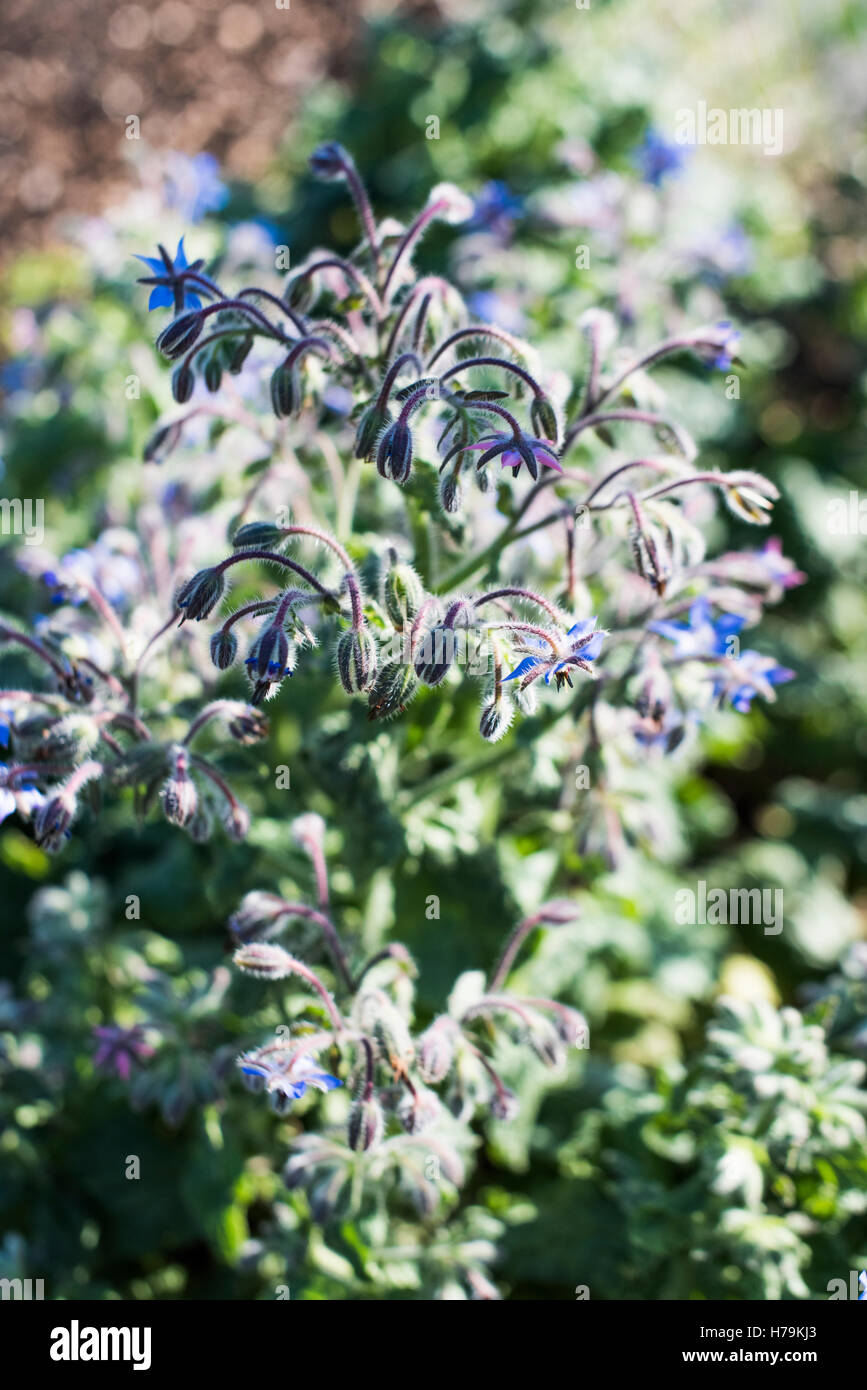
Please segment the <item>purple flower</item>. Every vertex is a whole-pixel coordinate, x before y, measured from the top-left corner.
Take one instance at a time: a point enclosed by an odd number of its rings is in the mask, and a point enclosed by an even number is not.
[[[528,652],[505,680],[521,679],[524,688],[541,675],[548,685],[553,674],[558,690],[564,683],[572,687],[570,667],[577,667],[592,675],[591,662],[599,655],[606,633],[596,629],[596,616],[576,623],[567,632],[564,640],[553,639],[553,646],[535,634],[522,635],[518,645],[520,650]]]
[[[700,597],[694,601],[690,609],[688,622],[684,625],[662,620],[650,623],[649,629],[675,643],[677,656],[684,657],[730,656],[729,639],[738,634],[744,626],[746,619],[732,614],[721,614],[714,622],[707,597]]]
[[[794,561],[782,554],[782,540],[778,537],[770,537],[760,551],[754,552],[753,558],[763,566],[772,582],[783,590],[798,586],[806,582],[808,576],[803,572],[796,569]]]
[[[140,1024],[126,1029],[116,1025],[94,1027],[93,1034],[98,1041],[98,1046],[94,1058],[94,1066],[109,1071],[114,1071],[124,1082],[129,1080],[133,1064],[144,1060],[153,1055],[155,1049],[144,1041],[144,1033]]]
[[[686,153],[683,147],[668,141],[656,130],[651,127],[646,131],[643,141],[635,151],[635,162],[643,180],[655,187],[660,187],[667,176],[680,174],[686,161]]]
[[[515,478],[524,464],[535,482],[538,477],[540,464],[562,473],[562,467],[557,456],[556,447],[551,441],[529,436],[517,436],[511,433],[486,434],[478,441],[465,447],[469,451],[482,451],[482,456],[477,463],[477,469],[481,469],[494,458],[500,456],[502,467],[512,469]]]
[[[187,287],[187,281],[179,277],[185,271],[197,271],[205,264],[202,259],[189,264],[186,260],[183,236],[179,242],[174,258],[170,257],[162,245],[158,246],[160,258],[152,258],[136,254],[137,258],[153,271],[153,275],[139,278],[138,283],[153,285],[148,307],[150,311],[159,308],[171,308],[177,316],[185,310],[199,310],[202,306],[200,297]]]

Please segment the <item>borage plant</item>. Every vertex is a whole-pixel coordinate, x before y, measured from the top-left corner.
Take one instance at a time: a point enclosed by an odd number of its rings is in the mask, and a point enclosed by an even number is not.
[[[311,813],[293,823],[293,834],[314,862],[317,906],[261,891],[249,892],[230,921],[237,967],[269,981],[290,981],[309,991],[317,1017],[314,1024],[297,1009],[297,994],[283,1000],[293,1021],[277,1028],[277,1036],[238,1057],[239,1070],[250,1090],[265,1093],[274,1112],[286,1116],[309,1090],[327,1094],[345,1086],[351,1098],[340,1106],[343,1129],[295,1135],[284,1172],[288,1186],[306,1190],[314,1218],[324,1224],[350,1217],[362,1223],[385,1220],[393,1194],[398,1212],[409,1203],[425,1219],[450,1204],[465,1179],[467,1152],[475,1143],[470,1126],[479,1113],[506,1121],[514,1116],[519,1102],[495,1064],[498,1043],[509,1042],[528,1047],[545,1066],[562,1070],[569,1047],[589,1047],[589,1026],[579,1011],[548,999],[525,996],[508,988],[508,979],[523,942],[537,929],[573,923],[580,909],[568,900],[550,900],[515,926],[491,975],[468,971],[456,981],[446,1009],[418,1033],[412,1028],[414,963],[404,945],[393,942],[356,964],[333,919],[324,852],[324,822]],[[311,928],[325,942],[335,983],[333,992],[318,971],[272,939],[288,931],[303,941],[304,928]]]
[[[516,748],[515,715],[526,718],[523,751],[541,748],[559,776],[580,761],[588,776],[576,818],[582,863],[611,864],[653,832],[654,807],[629,791],[629,770],[670,760],[722,705],[743,713],[794,674],[770,655],[741,645],[741,633],[802,577],[772,539],[760,549],[707,554],[708,498],[718,494],[741,523],[766,526],[778,490],[758,472],[701,466],[691,434],[668,414],[651,368],[682,359],[708,372],[732,369],[740,337],[728,322],[678,331],[643,352],[620,349],[615,318],[593,309],[578,324],[575,380],[542,367],[532,346],[496,325],[472,320],[456,287],[442,276],[416,273],[413,254],[431,224],[466,220],[473,205],[457,188],[441,184],[409,227],[377,221],[350,156],[327,144],[311,160],[315,174],[346,183],[359,215],[363,239],[349,256],[317,250],[281,284],[227,289],[181,246],[146,260],[152,308],[174,310],[156,345],[173,366],[172,393],[182,412],[160,423],[146,450],[147,467],[169,466],[205,440],[209,469],[198,485],[186,478],[184,524],[155,527],[151,512],[72,557],[30,560],[60,602],[34,632],[6,623],[2,638],[40,663],[45,679],[39,688],[0,691],[10,750],[3,809],[31,817],[41,846],[61,849],[83,798],[111,786],[133,788],[143,814],[159,799],[166,818],[204,840],[216,812],[236,839],[249,820],[222,771],[193,741],[222,731],[244,745],[268,733],[261,707],[301,671],[332,666],[338,688],[365,701],[371,722],[396,718],[427,688],[458,705],[461,674],[479,680],[481,738]],[[320,821],[308,817],[295,826],[317,869],[316,906],[257,891],[245,898],[231,925],[237,964],[286,990],[291,1020],[274,1039],[241,1054],[241,1075],[296,1127],[286,1177],[307,1190],[315,1218],[364,1213],[385,1235],[386,1181],[429,1216],[458,1186],[481,1114],[509,1118],[515,1102],[491,1053],[506,1035],[556,1067],[569,1044],[588,1045],[582,1015],[555,1001],[513,994],[505,985],[519,945],[534,928],[572,919],[576,909],[559,897],[522,921],[489,980],[476,971],[459,978],[443,1015],[413,1025],[412,959],[394,942],[365,960],[345,945],[329,907]],[[440,794],[462,776],[486,774],[484,761],[462,768],[444,746],[417,748],[396,808]],[[255,438],[255,476],[238,505],[231,451],[218,452],[225,433],[243,428]],[[460,1245],[463,1295],[492,1296],[486,1274]],[[332,979],[309,963],[304,925],[320,933],[330,951]],[[326,1135],[302,1132],[310,1090],[324,1092]],[[316,1021],[302,1020],[296,986],[312,992]],[[191,624],[210,621],[210,664]],[[273,581],[228,603],[231,581],[256,584]],[[319,516],[311,504],[309,480],[327,483]],[[292,951],[272,939],[292,923]],[[400,723],[384,736],[401,748]]]

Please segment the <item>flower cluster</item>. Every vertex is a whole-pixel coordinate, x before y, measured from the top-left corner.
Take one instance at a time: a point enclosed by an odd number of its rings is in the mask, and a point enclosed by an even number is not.
[[[168,639],[180,616],[171,598],[177,586],[176,567],[199,541],[187,525],[159,529],[158,546],[153,511],[144,507],[136,518],[136,529],[115,527],[103,533],[92,546],[57,557],[45,551],[25,551],[20,563],[50,593],[51,611],[28,624],[0,624],[0,643],[7,658],[21,658],[40,672],[41,681],[32,688],[8,687],[0,690],[4,762],[0,768],[0,819],[15,811],[32,826],[37,845],[51,853],[63,848],[83,804],[98,809],[104,792],[131,788],[139,817],[158,802],[167,820],[188,830],[197,841],[208,838],[216,820],[234,840],[245,837],[249,815],[212,759],[194,747],[204,729],[220,725],[235,744],[248,745],[265,737],[268,723],[260,712],[241,700],[217,699],[204,703],[193,715],[167,707],[162,692],[184,675],[189,659]],[[200,698],[203,683],[194,679],[188,688]]]
[[[249,1090],[265,1094],[277,1115],[284,1115],[310,1091],[348,1090],[342,1137],[304,1136],[292,1147],[284,1175],[290,1187],[301,1185],[313,1192],[319,1220],[363,1198],[358,1189],[389,1175],[413,1197],[423,1213],[437,1203],[437,1187],[417,1172],[421,1154],[437,1154],[447,1186],[459,1187],[464,1173],[460,1138],[479,1111],[503,1122],[514,1118],[519,1103],[495,1064],[498,1045],[505,1041],[526,1047],[547,1067],[562,1070],[569,1049],[589,1047],[589,1028],[579,1011],[550,999],[527,997],[508,988],[507,981],[523,942],[538,928],[562,926],[578,919],[580,908],[567,898],[548,901],[515,926],[490,977],[472,970],[457,979],[445,1010],[419,1032],[413,1031],[412,1004],[414,965],[407,949],[393,942],[366,959],[354,960],[332,917],[323,849],[324,823],[309,815],[294,823],[295,834],[316,865],[317,906],[260,891],[249,892],[228,925],[237,944],[233,960],[242,971],[269,981],[298,981],[313,994],[318,1018],[299,1018],[278,1028],[278,1038],[242,1053],[237,1065]],[[333,993],[315,969],[273,939],[303,924],[312,925],[325,941],[336,983]]]

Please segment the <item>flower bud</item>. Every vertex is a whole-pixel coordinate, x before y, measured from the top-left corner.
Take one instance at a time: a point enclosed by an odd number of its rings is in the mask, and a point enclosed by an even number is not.
[[[273,411],[277,418],[288,418],[300,412],[303,400],[303,393],[298,369],[287,358],[272,374],[270,385],[270,394]]]
[[[193,345],[201,334],[203,327],[203,319],[200,311],[187,311],[176,318],[163,329],[156,341],[157,350],[170,360],[174,360],[184,355]]]
[[[191,399],[195,386],[195,377],[191,367],[185,363],[181,363],[173,372],[171,382],[171,389],[174,400],[180,404],[185,404]]]
[[[512,1121],[519,1112],[519,1103],[514,1093],[506,1088],[494,1092],[490,1102],[491,1112],[495,1119],[502,1121]]]
[[[428,206],[435,203],[443,203],[439,215],[448,225],[457,225],[470,219],[474,212],[474,204],[472,199],[453,183],[446,182],[436,185],[431,189],[428,199]]]
[[[248,810],[238,802],[228,807],[223,818],[223,824],[225,832],[233,841],[240,842],[244,841],[249,831],[250,823],[250,815]]]
[[[235,550],[250,548],[273,550],[284,540],[283,528],[271,522],[258,521],[244,524],[235,532],[232,538],[232,545]]]
[[[426,1088],[416,1087],[414,1092],[404,1091],[397,1105],[398,1118],[405,1132],[412,1135],[421,1133],[435,1124],[440,1115],[441,1109],[438,1097],[431,1091]]]
[[[391,564],[385,574],[383,585],[383,601],[388,615],[396,630],[402,631],[414,618],[424,598],[424,590],[421,580],[411,566],[402,562]]]
[[[514,717],[514,705],[511,699],[502,694],[499,699],[492,699],[486,703],[482,710],[479,726],[481,736],[487,741],[494,743],[503,737],[508,730]]]
[[[451,1068],[455,1053],[454,1043],[456,1031],[453,1021],[445,1016],[435,1020],[421,1036],[419,1040],[419,1070],[424,1081],[430,1084],[436,1084],[444,1080]]]
[[[336,655],[339,678],[344,689],[348,694],[354,694],[369,689],[375,677],[377,666],[377,648],[375,639],[366,627],[359,629],[353,628],[342,635],[338,642]]]
[[[213,832],[213,816],[207,804],[200,801],[196,813],[187,827],[189,835],[196,844],[204,844],[210,839]]]
[[[191,821],[197,811],[198,799],[196,786],[189,773],[189,755],[185,747],[174,744],[169,751],[169,776],[162,789],[161,798],[164,813],[169,822],[184,827]]]
[[[266,716],[252,706],[248,706],[241,709],[228,723],[227,728],[231,737],[244,746],[250,746],[266,737],[268,732],[268,721]]]
[[[232,666],[236,658],[238,646],[237,638],[231,629],[220,629],[211,636],[210,643],[210,653],[213,664],[220,670],[225,670]]]
[[[444,680],[455,660],[457,653],[458,638],[452,626],[442,623],[436,625],[427,632],[418,644],[414,658],[414,669],[417,677],[424,684],[430,687],[436,687]]]
[[[385,1124],[382,1108],[376,1098],[372,1096],[366,1099],[362,1098],[355,1101],[350,1110],[348,1125],[348,1141],[350,1148],[357,1152],[367,1151],[377,1146],[383,1136]]]
[[[530,408],[530,417],[532,426],[537,436],[555,443],[559,436],[559,428],[556,412],[552,403],[546,395],[534,395]]]
[[[354,457],[360,459],[369,459],[374,451],[377,439],[392,424],[391,415],[386,406],[381,408],[375,400],[364,409],[359,419],[355,438]]]
[[[238,375],[242,370],[247,357],[253,346],[253,334],[248,334],[241,338],[231,347],[228,358],[228,369],[231,375]]]
[[[159,428],[152,434],[143,451],[144,462],[162,463],[180,441],[182,434],[181,423],[176,421]]]
[[[390,718],[402,712],[415,694],[418,684],[412,667],[399,661],[390,661],[379,669],[368,695],[368,718],[372,721]]]
[[[398,419],[383,432],[378,445],[376,459],[377,469],[382,476],[402,485],[408,481],[412,468],[412,455],[413,449],[412,432],[407,424]]]
[[[555,1068],[561,1066],[565,1059],[563,1044],[557,1030],[544,1018],[535,1016],[528,1030],[527,1041],[532,1050],[543,1063],[550,1068]]]
[[[440,481],[439,495],[443,510],[448,514],[454,514],[460,511],[463,499],[463,489],[458,478],[454,472],[444,474]]]
[[[77,811],[77,802],[75,796],[63,788],[54,795],[44,801],[37,811],[34,821],[34,832],[37,845],[48,853],[55,853],[63,847],[69,836],[69,829]]]
[[[235,951],[233,959],[236,966],[248,973],[265,979],[274,980],[285,978],[291,974],[295,965],[295,959],[279,945],[256,941],[251,941],[241,946]]]
[[[288,673],[289,651],[289,641],[283,625],[271,624],[261,632],[252,647],[245,664],[262,679],[267,678],[272,681],[281,680]]]
[[[352,165],[351,157],[341,144],[333,141],[323,143],[315,149],[308,159],[308,166],[315,177],[328,181],[332,181],[345,178],[347,171]]]
[[[215,393],[219,390],[222,380],[223,368],[219,359],[215,354],[209,357],[205,367],[203,375],[206,388],[209,393]]]
[[[278,895],[258,890],[253,890],[245,895],[235,913],[230,917],[228,925],[231,935],[237,940],[243,942],[273,934],[280,920],[285,917],[286,905],[285,900]]]
[[[208,616],[222,597],[225,590],[225,579],[222,571],[212,567],[200,571],[180,589],[175,601],[177,607],[184,611],[182,621],[189,619],[200,621]]]

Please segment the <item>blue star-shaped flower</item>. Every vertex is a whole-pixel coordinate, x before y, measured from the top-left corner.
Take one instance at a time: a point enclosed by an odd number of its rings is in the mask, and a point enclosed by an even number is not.
[[[541,676],[548,685],[553,674],[558,690],[565,683],[572,687],[570,667],[577,667],[591,674],[589,664],[599,655],[605,636],[604,632],[595,630],[596,618],[592,617],[574,624],[567,632],[565,640],[557,651],[541,638],[531,634],[521,639],[521,649],[531,651],[504,680],[521,679],[524,686]]]
[[[678,656],[689,657],[727,656],[732,655],[728,645],[729,639],[741,631],[746,620],[742,617],[730,614],[722,614],[714,621],[711,615],[710,604],[704,596],[694,601],[690,609],[688,624],[679,624],[663,620],[649,623],[649,629],[675,643]]]
[[[204,263],[201,259],[188,264],[184,247],[184,237],[180,238],[174,258],[170,257],[162,244],[158,246],[159,258],[146,257],[136,253],[136,257],[154,272],[152,276],[140,278],[139,283],[153,285],[148,307],[150,311],[159,308],[171,308],[177,316],[186,309],[197,310],[203,307],[199,295],[190,290],[186,281],[180,277],[183,271],[198,271]]]
[[[302,1098],[309,1086],[324,1093],[343,1085],[341,1081],[325,1071],[307,1054],[302,1053],[272,1061],[264,1059],[244,1058],[238,1059],[242,1074],[263,1078],[267,1092],[277,1091],[293,1101]]]

